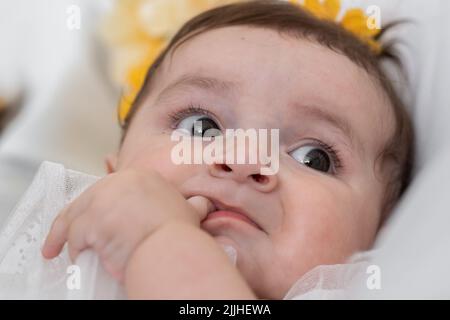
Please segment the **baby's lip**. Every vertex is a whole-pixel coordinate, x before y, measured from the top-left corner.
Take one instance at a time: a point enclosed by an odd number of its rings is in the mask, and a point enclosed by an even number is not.
[[[248,213],[243,209],[236,206],[225,205],[225,204],[215,199],[208,197],[208,198],[213,204],[213,208],[203,220],[202,222],[215,217],[221,216],[225,216],[235,218],[242,221],[246,222],[260,230],[264,231],[258,223],[254,221]]]

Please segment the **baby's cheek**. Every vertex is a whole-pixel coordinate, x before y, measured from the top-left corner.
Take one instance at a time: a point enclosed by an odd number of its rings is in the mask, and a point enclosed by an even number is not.
[[[171,141],[167,135],[160,135],[158,136],[154,136],[151,140],[147,140],[145,144],[135,148],[128,153],[122,154],[125,160],[126,166],[142,170],[153,170],[157,172],[168,181],[176,186],[180,184],[187,179],[192,176],[192,170],[198,166],[186,164],[176,165],[172,158],[172,152],[173,148],[176,144],[176,142]]]
[[[360,238],[358,230],[358,219],[355,219],[354,204],[351,191],[344,186],[313,183],[309,183],[307,188],[297,193],[295,197],[287,197],[284,201],[285,217],[280,235],[287,244],[291,246],[290,254],[293,261],[308,261],[312,264],[319,263],[337,263],[359,247]]]
[[[349,202],[338,198],[330,194],[328,200],[319,201],[302,197],[297,198],[303,202],[302,210],[289,210],[287,221],[278,236],[274,237],[274,244],[276,248],[279,263],[285,271],[285,275],[281,280],[285,288],[289,288],[305,274],[317,266],[322,265],[331,265],[344,263],[351,255],[365,248],[367,244],[366,231],[360,231],[366,227],[355,218],[355,212]]]

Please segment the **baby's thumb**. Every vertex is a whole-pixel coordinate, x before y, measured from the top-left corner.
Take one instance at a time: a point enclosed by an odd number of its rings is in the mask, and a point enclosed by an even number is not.
[[[190,198],[187,201],[192,205],[199,215],[199,217],[200,221],[204,219],[207,215],[209,213],[213,211],[215,207],[214,206],[212,202],[208,199],[202,196],[194,196]]]

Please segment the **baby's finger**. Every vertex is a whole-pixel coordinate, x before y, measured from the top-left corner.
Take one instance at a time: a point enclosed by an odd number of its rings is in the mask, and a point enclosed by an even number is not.
[[[82,196],[64,208],[61,212],[53,222],[42,249],[42,253],[45,258],[51,259],[59,255],[64,245],[67,240],[67,234],[70,226],[73,220],[81,213],[85,211],[89,203],[87,197]]]
[[[113,278],[120,282],[123,282],[124,272],[128,260],[134,248],[132,244],[128,242],[121,241],[118,239],[112,239],[105,247],[100,256],[103,266],[106,272],[110,274]]]
[[[89,247],[93,246],[94,242],[98,242],[98,239],[89,239],[92,235],[91,229],[93,228],[93,224],[89,216],[81,216],[73,221],[68,231],[68,235],[67,239],[69,256],[72,262],[75,263],[76,259],[80,252]]]
[[[59,255],[67,239],[67,235],[69,224],[67,213],[68,207],[59,214],[53,222],[49,232],[42,248],[42,252],[43,256],[47,259],[51,259]]]
[[[190,198],[187,201],[192,205],[199,215],[199,219],[202,220],[206,217],[208,213],[212,212],[214,210],[214,206],[212,202],[208,199],[206,197],[200,196],[194,196]]]

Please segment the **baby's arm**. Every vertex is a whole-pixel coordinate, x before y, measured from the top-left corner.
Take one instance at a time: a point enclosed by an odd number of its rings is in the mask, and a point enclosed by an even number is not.
[[[210,203],[206,198],[197,196],[186,199],[171,185],[155,172],[139,172],[130,169],[107,176],[93,185],[62,211],[54,222],[42,250],[43,256],[49,259],[57,257],[67,241],[70,256],[73,262],[80,252],[88,247],[94,249],[101,259],[103,265],[110,274],[125,283],[131,298],[248,298],[252,297],[251,291],[246,285],[239,273],[230,263],[227,256],[211,236],[200,229],[200,221],[208,214]]]
[[[132,299],[257,299],[235,267],[231,264],[226,254],[215,241],[212,237],[197,227],[188,224],[173,222],[165,225],[149,237],[135,250],[127,264],[125,279],[125,285],[128,297]]]

